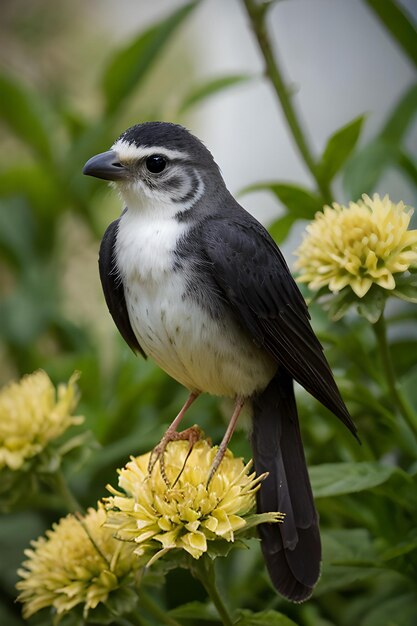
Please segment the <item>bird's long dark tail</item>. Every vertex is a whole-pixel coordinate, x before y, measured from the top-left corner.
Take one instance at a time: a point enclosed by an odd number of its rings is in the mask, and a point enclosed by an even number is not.
[[[320,574],[321,546],[317,511],[315,507],[303,449],[294,394],[292,377],[284,370],[280,369],[265,391],[253,400],[253,421],[252,444],[255,468],[258,474],[269,472],[268,476],[262,484],[257,500],[258,512],[278,511],[287,514],[282,524],[263,524],[259,529],[263,554],[272,582],[279,593],[294,602],[302,602],[310,596]]]

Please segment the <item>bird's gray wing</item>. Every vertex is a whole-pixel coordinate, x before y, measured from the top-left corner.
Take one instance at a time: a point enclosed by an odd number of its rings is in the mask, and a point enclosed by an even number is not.
[[[258,344],[264,347],[289,374],[310,393],[342,420],[354,435],[356,430],[337,387],[321,346],[310,325],[308,311],[303,297],[298,288],[278,247],[261,224],[241,209],[229,215],[207,219],[200,233],[206,258],[216,282],[241,325],[247,329]]]
[[[124,292],[124,287],[116,268],[114,250],[120,218],[111,223],[105,232],[101,243],[99,255],[99,270],[101,282],[106,302],[110,313],[121,335],[132,350],[141,353],[146,359],[146,356],[137,339],[134,333],[129,319]]]

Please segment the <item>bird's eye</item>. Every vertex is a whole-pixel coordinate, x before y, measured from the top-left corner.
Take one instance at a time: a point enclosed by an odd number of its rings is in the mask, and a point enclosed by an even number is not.
[[[146,166],[148,170],[152,173],[159,173],[163,171],[166,167],[167,161],[165,157],[160,155],[150,155],[146,160]]]

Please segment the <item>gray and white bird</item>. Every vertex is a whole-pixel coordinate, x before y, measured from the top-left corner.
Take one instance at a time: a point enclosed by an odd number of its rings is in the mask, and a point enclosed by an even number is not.
[[[321,346],[310,325],[307,307],[279,249],[263,226],[239,205],[227,189],[212,155],[202,142],[181,126],[162,122],[150,122],[134,126],[122,133],[110,150],[91,158],[84,167],[84,174],[113,182],[124,201],[125,208],[121,216],[108,227],[101,243],[99,259],[100,276],[108,308],[122,336],[134,351],[150,357],[166,372],[190,391],[188,400],[169,428],[159,447],[160,452],[169,440],[175,438],[178,425],[189,405],[202,392],[235,399],[235,409],[213,466],[214,472],[229,441],[243,404],[250,404],[253,416],[252,446],[256,473],[269,473],[258,494],[258,512],[279,511],[286,513],[285,523],[260,526],[263,553],[273,584],[280,593],[292,601],[301,602],[310,596],[320,573],[321,549],[318,521],[304,455],[293,388],[294,379],[339,418],[356,437],[356,428],[341,397]]]

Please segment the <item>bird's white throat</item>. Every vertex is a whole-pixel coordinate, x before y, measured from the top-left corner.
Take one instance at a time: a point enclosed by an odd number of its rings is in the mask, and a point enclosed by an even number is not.
[[[125,284],[130,285],[133,280],[146,286],[146,283],[163,280],[165,274],[172,272],[173,256],[178,240],[184,235],[189,226],[185,223],[178,222],[172,210],[171,215],[162,207],[156,203],[144,203],[143,207],[139,205],[128,209],[120,219],[115,251],[117,268]]]

